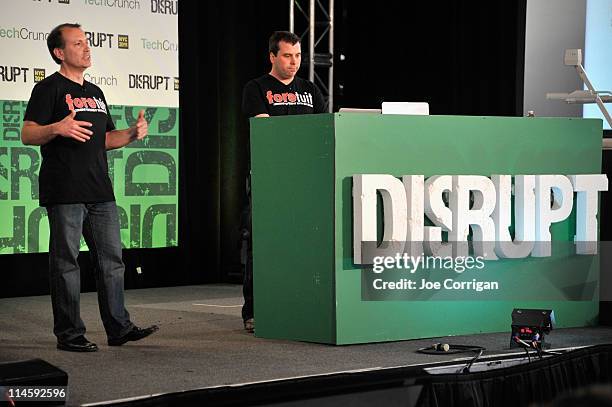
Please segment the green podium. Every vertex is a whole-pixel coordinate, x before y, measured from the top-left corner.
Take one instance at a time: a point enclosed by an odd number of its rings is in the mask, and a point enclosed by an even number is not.
[[[601,120],[558,118],[521,118],[442,116],[404,116],[348,113],[251,119],[252,200],[255,317],[257,337],[335,344],[350,344],[491,332],[510,331],[512,308],[554,309],[558,327],[588,326],[598,322],[598,294],[583,300],[560,298],[543,300],[514,298],[506,292],[498,301],[494,296],[481,300],[476,294],[458,300],[440,299],[402,300],[391,295],[387,298],[368,298],[363,270],[353,263],[353,216],[352,177],[356,174],[390,174],[396,177],[421,174],[427,177],[435,175],[550,174],[597,174],[601,172]],[[562,260],[534,258],[497,260],[491,267],[506,276],[530,268],[546,271],[548,280],[555,280],[555,268],[561,263],[584,268],[596,290],[599,277],[598,256],[567,256]],[[552,239],[568,242],[573,239],[576,218],[573,213],[567,220],[551,225]],[[534,282],[518,278],[505,289],[520,293],[522,289],[533,288]]]

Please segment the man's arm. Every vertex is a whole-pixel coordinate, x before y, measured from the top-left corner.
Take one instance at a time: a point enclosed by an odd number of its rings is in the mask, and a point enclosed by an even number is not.
[[[107,150],[121,148],[135,140],[140,140],[147,136],[148,128],[148,124],[144,118],[144,110],[140,110],[135,126],[122,130],[113,130],[106,133],[105,146]]]
[[[265,112],[267,112],[267,108],[262,98],[260,89],[256,82],[253,80],[248,82],[245,86],[243,90],[242,109],[244,115],[249,118],[252,117],[269,117],[269,114]]]
[[[85,142],[89,140],[92,133],[87,127],[92,127],[90,122],[74,120],[76,113],[72,110],[70,114],[60,121],[47,125],[40,125],[33,121],[24,121],[21,133],[21,139],[24,145],[44,145],[58,136],[74,139],[81,142]]]

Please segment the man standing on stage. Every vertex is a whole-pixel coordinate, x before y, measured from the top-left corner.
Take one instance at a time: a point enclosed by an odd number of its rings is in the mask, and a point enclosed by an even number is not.
[[[273,33],[269,40],[269,56],[272,67],[269,73],[250,81],[245,85],[243,93],[242,110],[247,117],[263,117],[319,113],[327,113],[327,105],[318,87],[312,82],[295,76],[300,67],[301,57],[300,37],[290,32],[278,31]],[[254,332],[252,249],[250,231],[250,192],[249,194],[249,205],[243,215],[243,235],[249,242],[245,263],[245,275],[243,287],[244,303],[242,313],[245,329],[250,332]]]
[[[118,346],[145,338],[158,329],[155,325],[141,330],[132,323],[124,304],[124,271],[118,214],[108,170],[106,150],[123,147],[133,141],[143,139],[147,134],[147,123],[144,117],[144,111],[140,111],[135,127],[116,131],[104,95],[98,86],[84,80],[84,71],[91,66],[91,54],[85,34],[78,24],[65,23],[53,29],[46,40],[51,57],[60,65],[60,70],[34,86],[25,114],[21,137],[24,144],[41,146],[42,163],[39,178],[39,203],[47,209],[50,230],[49,251],[49,277],[57,348],[64,351],[93,352],[99,348],[85,338],[85,326],[80,316],[80,269],[77,261],[81,235],[85,238],[94,264],[100,313],[108,339],[108,346]]]

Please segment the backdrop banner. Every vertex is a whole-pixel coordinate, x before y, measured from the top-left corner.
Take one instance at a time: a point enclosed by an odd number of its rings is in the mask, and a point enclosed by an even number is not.
[[[40,147],[23,146],[20,140],[20,132],[27,103],[34,85],[58,70],[47,49],[46,40],[51,29],[65,22],[82,24],[92,51],[92,65],[85,73],[85,79],[99,86],[104,91],[116,127],[120,129],[133,125],[141,109],[145,109],[145,117],[149,123],[149,135],[144,140],[132,143],[124,149],[108,151],[109,174],[113,185],[119,209],[122,239],[125,249],[177,246],[178,192],[179,79],[178,74],[178,0],[8,0],[0,16],[0,46],[3,50],[0,65],[0,222],[0,254],[45,252],[48,248],[48,223],[45,209],[38,206],[38,173],[41,162]]]

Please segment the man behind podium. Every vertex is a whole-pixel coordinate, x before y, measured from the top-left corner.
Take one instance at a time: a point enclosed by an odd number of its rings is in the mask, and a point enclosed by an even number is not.
[[[269,56],[271,64],[271,69],[269,73],[248,82],[244,87],[242,105],[242,110],[247,117],[261,117],[321,113],[327,112],[327,105],[318,87],[313,83],[296,76],[301,64],[301,47],[299,37],[293,33],[285,31],[278,31],[273,33],[269,40]],[[243,212],[243,237],[249,242],[245,262],[245,271],[243,293],[245,302],[242,309],[242,315],[245,329],[250,332],[254,332],[252,247],[250,232],[251,228],[250,191],[247,191],[249,200],[248,208]]]

